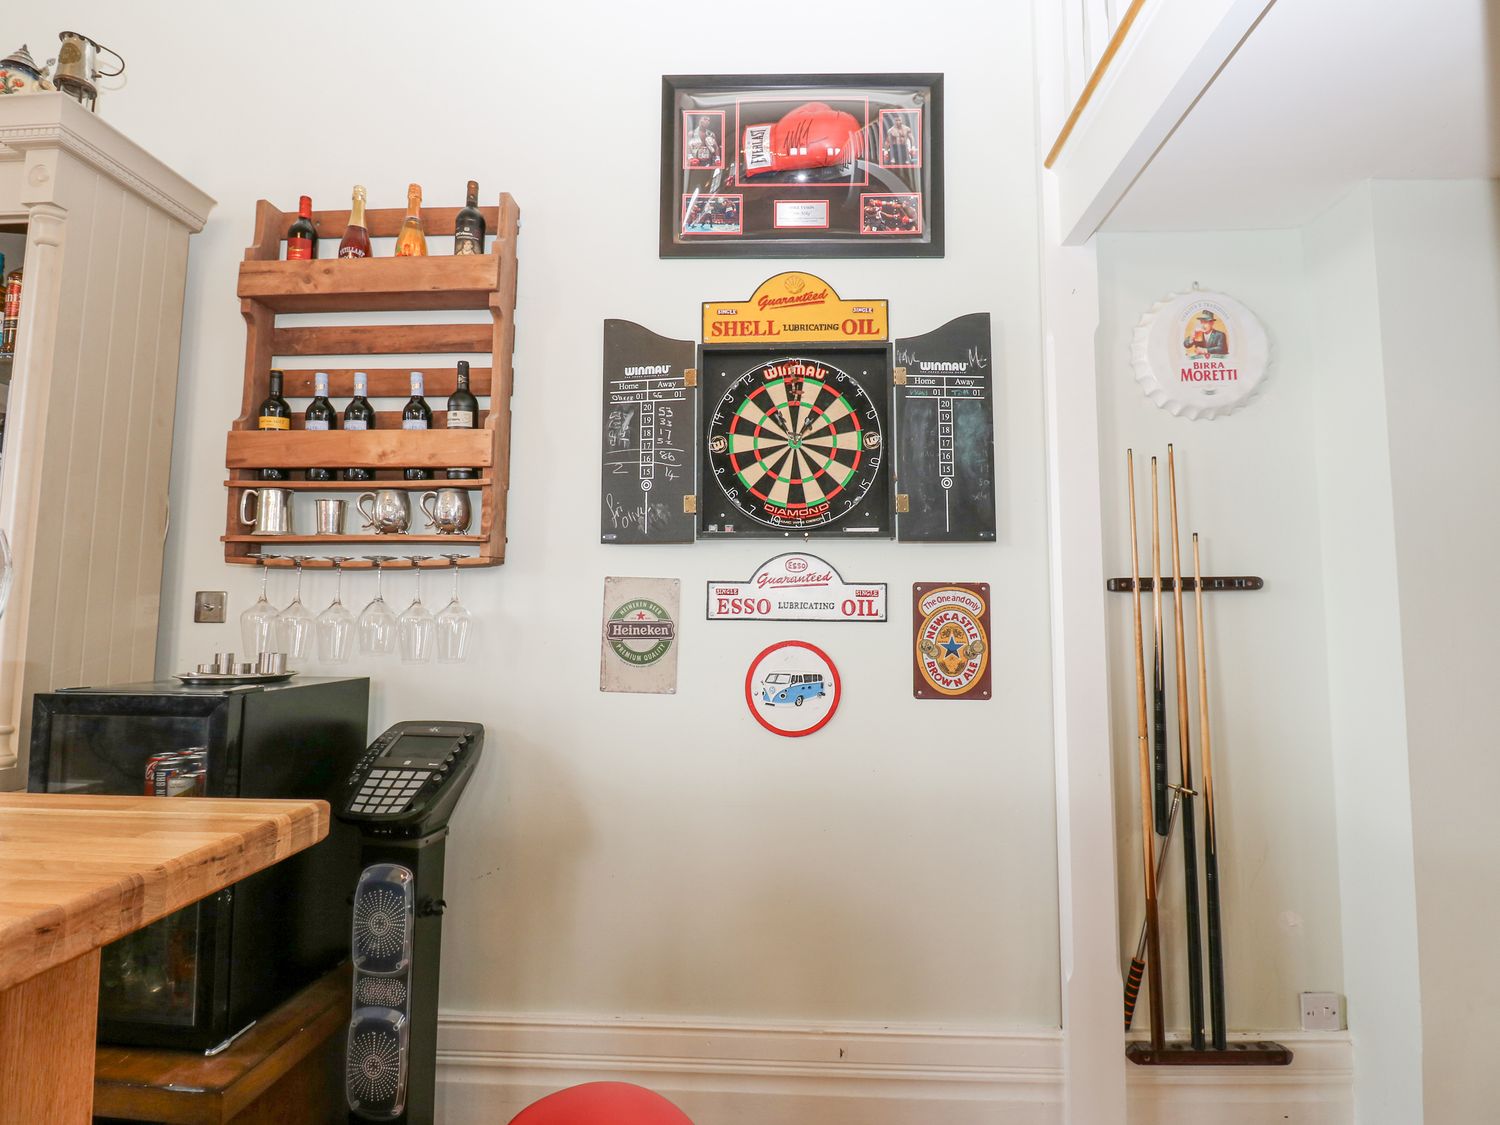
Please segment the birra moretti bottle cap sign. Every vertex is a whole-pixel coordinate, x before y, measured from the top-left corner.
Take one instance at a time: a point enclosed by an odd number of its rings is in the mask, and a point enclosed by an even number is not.
[[[1132,364],[1136,379],[1149,399],[1172,414],[1193,419],[1210,419],[1237,411],[1259,392],[1270,363],[1269,341],[1261,323],[1248,308],[1227,294],[1197,290],[1169,296],[1150,308],[1135,330],[1132,342]]]

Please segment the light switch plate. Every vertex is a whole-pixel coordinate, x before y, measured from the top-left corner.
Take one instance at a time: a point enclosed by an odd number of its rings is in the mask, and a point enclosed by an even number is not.
[[[197,591],[195,595],[194,618],[195,623],[223,623],[226,619],[227,591]]]
[[[1301,1026],[1303,1030],[1319,1030],[1334,1031],[1341,1030],[1345,1027],[1343,998],[1340,994],[1329,992],[1302,992],[1300,996],[1301,1018]]]

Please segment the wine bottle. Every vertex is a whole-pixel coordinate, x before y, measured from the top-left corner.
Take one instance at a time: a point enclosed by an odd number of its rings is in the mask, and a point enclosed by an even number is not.
[[[346,408],[343,419],[343,428],[347,431],[360,431],[376,428],[376,413],[368,400],[368,374],[358,370],[354,375],[354,396]],[[344,473],[345,479],[353,481],[368,481],[374,479],[374,471],[369,468],[347,468]]]
[[[395,251],[395,256],[426,256],[428,252],[421,216],[421,186],[414,183],[408,187],[408,210],[398,235]]]
[[[286,238],[286,260],[308,260],[316,258],[317,233],[312,221],[312,206],[310,196],[302,195],[299,200],[298,217],[289,228]]]
[[[291,422],[291,408],[283,396],[283,371],[272,369],[269,374],[269,393],[258,409],[257,426],[258,430],[289,431]],[[282,468],[263,468],[260,472],[261,479],[268,481],[284,481],[290,479],[290,471]]]
[[[430,407],[423,396],[423,373],[414,370],[410,375],[411,396],[403,409],[402,416],[402,430],[418,430],[425,431],[430,429],[432,414]],[[406,480],[425,480],[432,479],[432,470],[423,468],[408,468],[403,472]]]
[[[478,183],[472,180],[467,182],[466,206],[457,213],[455,227],[455,255],[482,255],[484,251],[484,242],[486,231],[486,224],[483,214],[478,207]]]
[[[370,239],[365,223],[366,190],[363,185],[356,185],[353,189],[352,202],[349,222],[343,235],[338,251],[338,258],[365,258],[372,257]]]
[[[306,410],[304,428],[308,431],[325,431],[337,428],[338,416],[328,397],[329,377],[326,372],[315,372],[315,395]],[[309,467],[306,473],[308,481],[331,481],[335,479],[334,470],[324,467]]]
[[[13,353],[16,347],[23,281],[23,270],[18,267],[9,274],[5,281],[3,305],[3,320],[0,320],[0,353]]]
[[[468,361],[457,361],[457,387],[447,401],[447,429],[473,429],[477,427],[479,406],[476,398],[470,391],[470,366]],[[449,468],[446,472],[447,479],[454,480],[477,479],[478,471],[472,468]]]

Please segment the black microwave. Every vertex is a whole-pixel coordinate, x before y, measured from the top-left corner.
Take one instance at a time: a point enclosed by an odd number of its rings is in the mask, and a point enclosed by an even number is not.
[[[170,799],[199,796],[336,799],[367,746],[368,678],[301,678],[278,685],[193,687],[170,682],[75,688],[35,696],[28,787],[33,792],[152,795]],[[99,1036],[101,1042],[209,1051],[231,1040],[261,1016],[347,956],[351,917],[348,894],[360,874],[358,831],[334,820],[324,841],[103,948],[101,964]]]

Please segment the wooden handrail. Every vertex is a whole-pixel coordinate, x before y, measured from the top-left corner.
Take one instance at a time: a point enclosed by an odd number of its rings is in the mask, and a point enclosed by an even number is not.
[[[1044,162],[1044,168],[1051,169],[1070,136],[1076,124],[1117,53],[1139,12],[1144,6],[1146,0],[1133,0],[1120,22],[1066,120]]]

